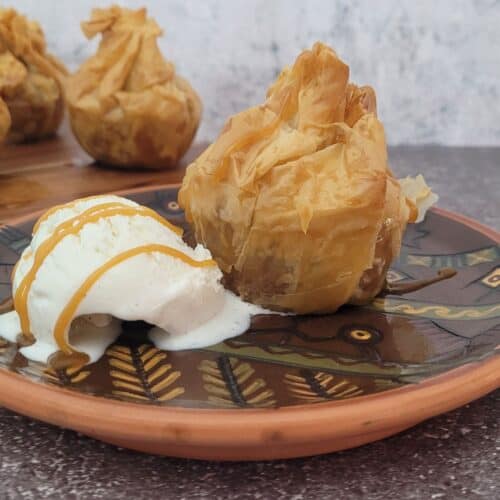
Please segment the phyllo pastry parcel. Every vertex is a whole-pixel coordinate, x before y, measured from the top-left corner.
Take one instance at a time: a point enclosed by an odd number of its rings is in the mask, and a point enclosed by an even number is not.
[[[399,252],[403,233],[408,222],[414,222],[419,215],[416,200],[427,199],[430,192],[421,197],[416,193],[408,199],[388,166],[384,129],[377,117],[375,92],[369,87],[359,87],[349,81],[349,69],[330,48],[318,42],[312,49],[301,53],[291,68],[286,68],[270,88],[263,104],[246,110],[230,118],[217,139],[188,169],[178,198],[194,231],[196,240],[208,248],[224,273],[226,284],[244,299],[272,309],[301,313],[334,311],[344,303],[362,304],[368,302],[383,289],[389,265]]]
[[[0,9],[0,96],[8,107],[11,123],[7,139],[9,142],[16,143],[42,139],[54,135],[62,119],[64,110],[63,87],[67,72],[63,64],[47,52],[43,31],[37,22],[29,20],[12,9]],[[5,112],[0,112],[4,116]]]
[[[84,149],[94,158],[104,163],[122,167],[133,167],[142,166],[160,168],[174,166],[189,147],[199,124],[201,112],[201,101],[188,82],[176,74],[174,65],[163,58],[156,41],[162,32],[156,22],[147,16],[146,9],[132,10],[114,6],[107,9],[94,9],[90,20],[81,24],[84,34],[89,39],[101,33],[102,39],[96,54],[88,59],[75,74],[70,77],[67,86],[67,103],[73,132]]]

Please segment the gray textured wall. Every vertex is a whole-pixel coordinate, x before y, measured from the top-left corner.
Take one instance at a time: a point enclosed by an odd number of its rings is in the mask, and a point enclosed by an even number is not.
[[[167,0],[133,1],[120,0],[122,5],[133,6],[146,5],[167,34],[160,42],[165,55],[176,63],[179,72],[189,79],[202,96],[205,110],[199,138],[211,140],[228,115],[262,101],[266,88],[284,65],[292,63],[299,51],[319,39],[331,45],[350,66],[353,82],[372,85],[378,93],[379,110],[390,143],[438,143],[450,145],[500,145],[500,0],[338,0],[334,1],[304,0]],[[11,0],[1,4],[11,5],[40,21],[45,29],[50,48],[73,69],[95,49],[95,44],[86,41],[79,29],[79,22],[88,17],[91,7],[113,3],[94,0]]]

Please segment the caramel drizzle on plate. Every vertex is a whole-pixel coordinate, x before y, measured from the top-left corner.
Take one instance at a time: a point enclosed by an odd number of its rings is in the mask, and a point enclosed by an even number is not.
[[[149,244],[130,249],[117,255],[91,273],[74,294],[68,302],[60,314],[55,326],[53,334],[55,341],[63,353],[67,354],[71,354],[75,352],[68,342],[67,333],[71,322],[79,306],[97,280],[103,276],[110,269],[126,260],[142,254],[160,253],[175,258],[179,259],[191,266],[200,268],[216,266],[215,260],[210,259],[199,261],[193,259],[182,252],[169,246],[158,244]]]
[[[154,219],[177,234],[182,234],[182,230],[161,217],[155,212],[147,207],[135,206],[129,206],[119,202],[109,202],[91,207],[78,215],[67,220],[58,225],[54,231],[38,248],[33,257],[33,263],[30,269],[25,275],[18,287],[14,296],[14,303],[15,309],[19,315],[22,331],[29,339],[35,340],[30,331],[30,324],[28,310],[28,297],[32,284],[36,277],[38,271],[47,257],[53,250],[66,236],[73,235],[77,235],[85,225],[97,222],[101,219],[111,217],[116,215],[129,216],[137,215],[150,217]]]

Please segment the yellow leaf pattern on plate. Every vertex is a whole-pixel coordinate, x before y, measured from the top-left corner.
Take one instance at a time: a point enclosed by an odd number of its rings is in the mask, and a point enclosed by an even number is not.
[[[254,377],[255,371],[253,367],[247,362],[239,360],[235,358],[223,355],[214,360],[204,360],[199,364],[199,369],[202,373],[204,388],[209,394],[208,401],[213,404],[218,406],[237,407],[254,407],[259,408],[275,406],[274,392],[267,387],[266,381],[262,378],[258,378]]]
[[[290,393],[293,397],[307,403],[313,403],[338,399],[345,399],[361,395],[364,391],[358,386],[349,382],[345,379],[323,372],[315,372],[308,370],[300,370],[299,375],[288,373],[284,376],[284,381],[287,386]]]
[[[180,371],[172,370],[172,365],[167,362],[167,353],[159,350],[151,345],[144,344],[138,347],[133,347],[114,345],[107,350],[113,387],[113,394],[117,397],[145,401],[162,402],[169,401],[183,394],[184,388],[175,384],[181,375]]]

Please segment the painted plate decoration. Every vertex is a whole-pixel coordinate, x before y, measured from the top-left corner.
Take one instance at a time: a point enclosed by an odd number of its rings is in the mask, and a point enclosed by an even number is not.
[[[265,315],[255,317],[249,330],[243,335],[204,349],[173,352],[158,351],[146,338],[147,325],[141,322],[123,323],[123,334],[98,362],[77,370],[53,370],[23,358],[16,346],[0,339],[0,403],[16,411],[52,423],[68,427],[109,442],[147,452],[209,459],[258,459],[299,456],[322,453],[355,446],[398,432],[424,419],[461,405],[500,386],[500,257],[499,234],[465,218],[440,210],[431,210],[424,222],[407,228],[401,255],[388,274],[388,281],[398,284],[433,277],[440,268],[452,267],[458,274],[453,278],[403,296],[385,295],[366,307],[344,307],[334,315],[279,316]],[[36,215],[0,227],[0,302],[10,298],[10,273],[22,250],[28,244]],[[127,194],[130,198],[159,212],[173,223],[185,227],[187,238],[192,237],[177,203],[177,186]]]

